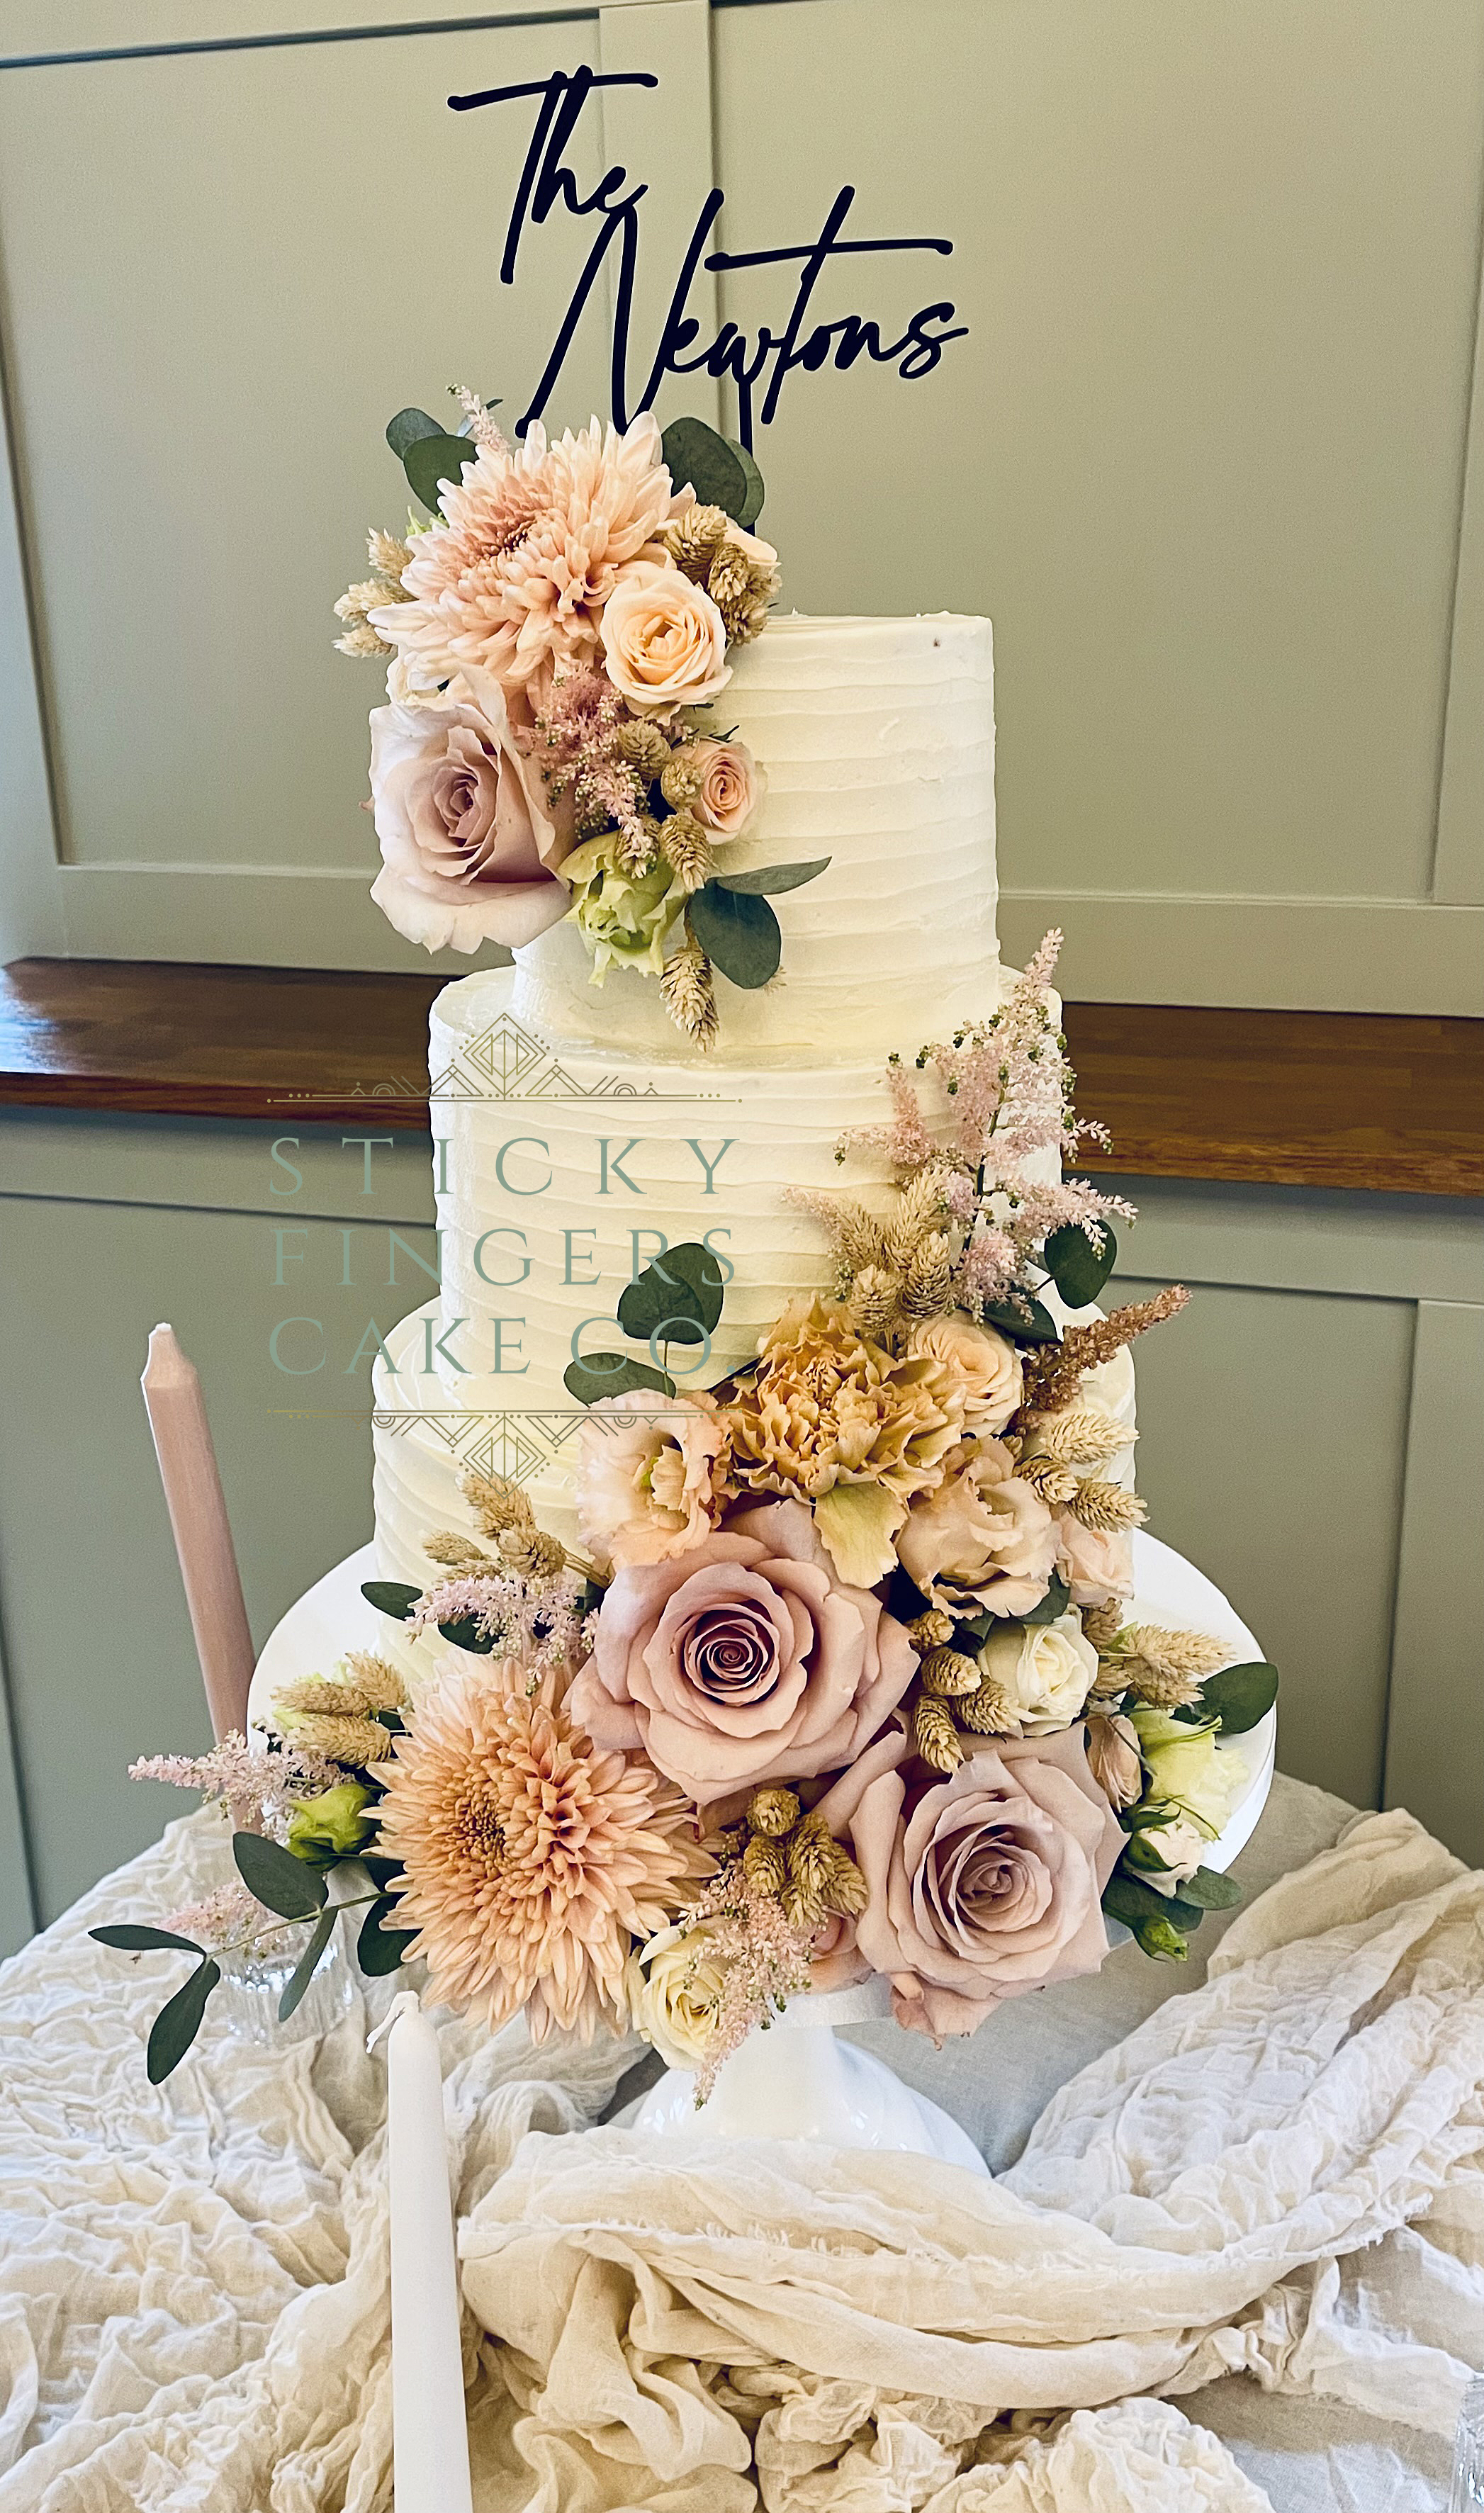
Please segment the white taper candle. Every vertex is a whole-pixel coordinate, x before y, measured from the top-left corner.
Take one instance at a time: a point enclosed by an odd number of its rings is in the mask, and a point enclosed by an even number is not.
[[[394,2493],[396,2513],[472,2513],[460,2330],[460,2304],[437,2033],[411,1991],[398,1994],[381,2030],[387,2035]]]
[[[141,1380],[215,1736],[245,1731],[255,1655],[218,1467],[197,1372],[184,1354],[170,1324],[153,1329]]]

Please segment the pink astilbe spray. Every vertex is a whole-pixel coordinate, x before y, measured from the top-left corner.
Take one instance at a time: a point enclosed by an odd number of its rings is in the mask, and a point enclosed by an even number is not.
[[[1047,995],[1063,937],[1049,931],[1002,1008],[986,1020],[963,1026],[949,1042],[925,1046],[915,1057],[915,1072],[933,1074],[943,1103],[934,1122],[912,1071],[894,1060],[887,1073],[894,1113],[889,1124],[842,1136],[838,1153],[853,1147],[886,1156],[903,1188],[930,1167],[940,1172],[947,1213],[960,1234],[950,1284],[951,1303],[978,1315],[1039,1288],[1034,1269],[1045,1241],[1056,1229],[1077,1226],[1101,1249],[1104,1222],[1114,1215],[1133,1220],[1134,1207],[1078,1177],[1051,1179],[1029,1176],[1029,1164],[1051,1152],[1060,1166],[1086,1139],[1108,1145],[1106,1129],[1076,1117],[1071,1104],[1073,1078]]]
[[[550,1582],[530,1583],[514,1574],[463,1575],[440,1581],[420,1599],[410,1620],[409,1630],[418,1635],[465,1620],[501,1655],[519,1659],[529,1672],[533,1693],[541,1676],[570,1670],[583,1654],[584,1616],[582,1603],[583,1583],[576,1574],[566,1573]]]
[[[696,2100],[698,2108],[710,2096],[721,2065],[746,2040],[753,2028],[769,2024],[775,2010],[808,1989],[818,1919],[797,1926],[789,1921],[777,1898],[759,1889],[739,1859],[729,1859],[711,1886],[684,1916],[682,1926],[703,1920],[710,1924],[708,1952],[720,1959],[725,1984],[712,2035],[697,2074]]]
[[[200,1791],[205,1803],[219,1805],[235,1828],[260,1829],[280,1840],[286,1835],[295,1801],[318,1794],[345,1776],[341,1770],[316,1755],[291,1749],[266,1753],[256,1752],[240,1733],[226,1735],[206,1756],[161,1755],[140,1759],[129,1767],[129,1776]]]
[[[631,845],[641,841],[638,816],[648,789],[639,772],[620,754],[619,738],[632,713],[599,667],[589,666],[557,672],[546,708],[538,716],[530,746],[552,801],[569,794],[580,830],[594,830],[611,820]]]

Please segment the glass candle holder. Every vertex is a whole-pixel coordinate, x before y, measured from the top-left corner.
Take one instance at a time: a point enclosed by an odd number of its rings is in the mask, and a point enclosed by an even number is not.
[[[218,1955],[222,1976],[210,2004],[213,2018],[237,2038],[263,2048],[323,2035],[349,2010],[355,1994],[356,1969],[342,1944],[344,1919],[339,1920],[304,1996],[287,2021],[278,2020],[279,2000],[308,1943],[314,1924],[311,1920],[283,1929],[260,1951]]]
[[[1465,2390],[1458,2421],[1450,2513],[1478,2513],[1478,2508],[1484,2508],[1484,2380],[1475,2380]]]

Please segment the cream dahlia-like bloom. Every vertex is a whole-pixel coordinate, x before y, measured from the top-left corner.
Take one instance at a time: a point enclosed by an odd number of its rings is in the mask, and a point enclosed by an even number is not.
[[[842,1303],[815,1298],[793,1300],[760,1341],[761,1367],[727,1407],[738,1479],[755,1488],[817,1499],[842,1482],[878,1484],[901,1502],[940,1482],[945,1458],[963,1436],[964,1403],[962,1376],[930,1354],[898,1360],[857,1331]]]
[[[566,658],[590,660],[597,652],[603,609],[632,566],[669,561],[659,535],[695,500],[690,490],[675,498],[662,455],[659,422],[645,413],[622,435],[598,421],[548,446],[543,428],[534,423],[519,450],[473,444],[460,483],[444,485],[440,501],[442,523],[418,537],[401,583],[407,599],[377,610],[372,622],[387,643],[446,674],[470,663],[488,670],[508,687],[547,682],[553,664]]]
[[[649,1938],[673,1918],[710,1863],[695,1839],[693,1810],[644,1760],[598,1750],[561,1708],[526,1698],[512,1667],[479,1659],[450,1673],[420,1704],[411,1731],[399,1738],[381,1815],[381,1847],[405,1865],[397,1921],[418,1931],[412,1951],[428,1962],[433,1997],[497,2027],[525,2006],[533,2040],[541,2040],[554,2024],[590,2039],[597,2023],[626,2021],[625,1968],[633,1937]]]
[[[705,1392],[668,1398],[639,1389],[592,1403],[580,1427],[575,1481],[579,1527],[584,1545],[606,1568],[657,1563],[696,1546],[709,1534],[720,1512],[727,1486],[731,1440],[713,1399]]]

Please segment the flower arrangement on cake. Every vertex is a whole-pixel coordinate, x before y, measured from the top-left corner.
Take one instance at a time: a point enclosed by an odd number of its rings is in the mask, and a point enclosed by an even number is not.
[[[749,453],[693,418],[661,429],[647,413],[622,433],[597,421],[551,444],[539,424],[512,450],[479,396],[460,389],[466,433],[452,435],[421,410],[399,412],[385,433],[429,519],[368,535],[371,575],[340,598],[341,652],[387,661],[387,704],[372,712],[371,802],[383,860],[372,894],[399,933],[430,949],[524,944],[571,915],[591,953],[594,984],[616,966],[653,976],[679,1030],[705,1049],[718,1032],[717,973],[746,990],[768,984],[782,961],[782,932],[768,898],[816,877],[828,859],[728,870],[726,850],[753,821],[763,787],[756,760],[718,718],[736,650],[761,634],[780,582],[776,551],[750,530],[763,504],[763,480]]]
[[[190,1949],[197,1968],[155,2023],[150,2071],[164,2075],[189,2044],[226,1950],[313,1924],[281,2012],[301,1998],[343,1906],[362,1907],[358,1956],[370,1974],[424,1959],[432,1995],[498,2027],[522,2011],[533,2036],[635,2027],[706,2093],[730,2052],[795,1995],[885,1977],[899,2023],[936,2038],[971,2031],[1000,2002],[1098,1969],[1117,1919],[1150,1955],[1180,1960],[1205,1911],[1239,1897],[1203,1860],[1246,1770],[1220,1741],[1255,1728],[1277,1690],[1271,1667],[1231,1664],[1219,1639],[1133,1618],[1132,1531],[1143,1521],[1123,1380],[1130,1341],[1184,1305],[1183,1289],[1088,1318],[1116,1256],[1112,1220],[1130,1208],[1081,1179],[1047,1184],[1044,1172],[1085,1137],[1048,991],[1060,937],[1050,936],[999,1013],[889,1069],[893,1121],[863,1139],[895,1172],[878,1207],[821,1191],[801,1199],[833,1247],[833,1276],[775,1318],[751,1362],[708,1385],[681,1387],[683,1359],[707,1356],[725,1297],[721,1265],[700,1243],[668,1249],[622,1291],[616,1349],[572,1363],[566,1384],[579,1403],[575,1545],[542,1529],[518,1483],[470,1473],[462,1485],[477,1533],[429,1531],[425,1584],[369,1583],[365,1593],[406,1637],[279,1692],[261,1752],[234,1739],[204,1760],[136,1767],[200,1788],[227,1811],[242,1892],[165,1927],[97,1930],[112,1945]],[[431,1674],[403,1675],[434,1644]]]

